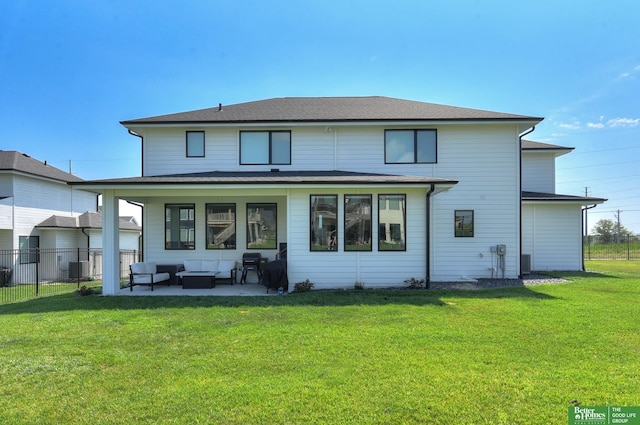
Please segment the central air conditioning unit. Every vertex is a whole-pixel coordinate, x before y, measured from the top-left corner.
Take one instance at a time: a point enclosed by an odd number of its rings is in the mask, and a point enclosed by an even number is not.
[[[69,278],[89,278],[89,261],[80,261],[78,262],[69,262]]]
[[[523,275],[526,274],[530,274],[531,272],[531,255],[529,254],[522,254],[521,257],[521,272]]]

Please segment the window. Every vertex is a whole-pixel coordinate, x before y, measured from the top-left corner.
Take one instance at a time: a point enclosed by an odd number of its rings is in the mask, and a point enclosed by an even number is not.
[[[474,210],[455,210],[455,237],[474,237]]]
[[[195,249],[195,208],[193,204],[184,204],[180,205],[176,204],[170,205],[168,203],[165,207],[165,249],[178,250],[191,250]]]
[[[38,254],[39,248],[39,236],[19,236],[19,260],[20,264],[39,263],[39,258]]]
[[[203,131],[186,131],[186,153],[187,157],[205,157],[205,136]]]
[[[337,195],[310,195],[310,251],[337,251]]]
[[[390,195],[379,195],[378,220],[378,251],[406,251],[406,195]]]
[[[236,204],[206,204],[206,249],[236,249]]]
[[[286,165],[291,164],[291,131],[240,131],[240,164],[245,165],[260,165],[264,164],[281,165]]]
[[[371,241],[372,199],[371,195],[345,195],[344,200],[344,232],[345,236],[344,247],[344,251],[372,251]]]
[[[437,163],[436,149],[437,145],[437,134],[436,130],[385,130],[385,163]]]
[[[247,212],[246,216],[247,224],[246,235],[247,249],[277,249],[277,204],[273,203],[266,203],[264,204],[247,204]]]

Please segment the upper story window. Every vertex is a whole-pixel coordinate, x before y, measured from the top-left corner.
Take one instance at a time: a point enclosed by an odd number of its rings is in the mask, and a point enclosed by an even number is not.
[[[186,131],[186,157],[205,157],[205,135],[204,131]]]
[[[291,164],[291,131],[240,131],[240,164],[245,165],[262,165],[266,164],[277,165],[287,165]]]
[[[385,130],[385,163],[437,163],[437,131],[433,129],[429,130]]]

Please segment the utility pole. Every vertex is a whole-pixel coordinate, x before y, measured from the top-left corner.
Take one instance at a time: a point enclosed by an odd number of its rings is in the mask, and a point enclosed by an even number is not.
[[[620,231],[621,227],[620,220],[620,213],[624,211],[618,210],[617,211],[615,214],[617,221],[617,222],[616,243],[619,244],[620,242]]]

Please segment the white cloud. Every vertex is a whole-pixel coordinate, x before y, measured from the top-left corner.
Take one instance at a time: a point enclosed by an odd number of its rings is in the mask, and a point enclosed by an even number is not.
[[[624,78],[629,77],[630,73],[626,72],[621,74],[620,73],[620,78]]]
[[[607,121],[607,125],[610,127],[635,127],[639,125],[640,123],[640,118],[614,118],[616,119],[611,119]]]
[[[595,128],[600,129],[598,128],[603,128],[606,126],[602,123],[601,122],[597,123],[587,123],[587,127],[590,128]]]
[[[573,129],[571,130],[579,129],[580,127],[580,123],[579,121],[575,121],[571,123],[559,123],[558,126],[565,129]]]

